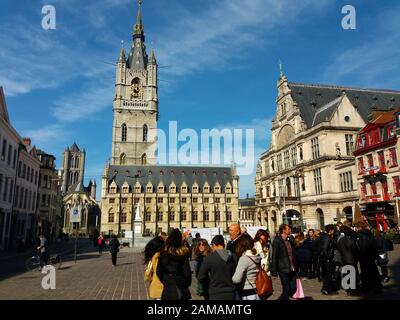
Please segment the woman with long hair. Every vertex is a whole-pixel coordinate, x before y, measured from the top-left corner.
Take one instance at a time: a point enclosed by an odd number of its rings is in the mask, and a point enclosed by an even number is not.
[[[198,240],[194,249],[194,255],[196,264],[195,265],[195,270],[196,278],[197,278],[200,268],[203,262],[205,257],[209,255],[212,251],[212,250],[206,239],[202,239]],[[205,300],[209,300],[208,288],[208,284],[206,284],[198,282],[197,287],[197,293],[199,296],[203,296]]]
[[[166,300],[189,300],[191,296],[189,289],[192,278],[192,274],[189,263],[189,256],[190,252],[188,248],[182,245],[182,234],[179,229],[172,229],[166,240],[165,250],[160,254],[159,261],[157,268],[157,275],[164,286],[161,299]]]
[[[309,242],[305,242],[305,238],[303,233],[298,233],[295,238],[294,242],[296,263],[298,267],[298,272],[300,277],[303,277],[303,280],[306,280],[306,277],[311,278],[310,272],[312,269],[311,265],[312,263],[312,249]]]
[[[261,229],[259,230],[258,230],[254,238],[254,247],[261,258],[261,265],[266,272],[270,271],[269,270],[269,254],[270,240],[269,233],[265,230]]]
[[[143,252],[144,256],[144,263],[146,266],[145,274],[144,277],[145,281],[150,282],[149,291],[149,296],[150,298],[159,300],[161,297],[163,289],[163,285],[158,277],[156,272],[158,264],[160,254],[164,249],[165,245],[164,240],[161,236],[158,236],[148,242]]]
[[[235,248],[235,252],[236,256],[240,257],[236,268],[235,273],[232,278],[232,282],[235,284],[240,285],[240,295],[242,300],[260,300],[256,292],[256,278],[258,271],[258,267],[261,262],[261,256],[257,252],[257,251],[254,247],[254,241],[252,237],[247,234],[243,234],[237,241]]]

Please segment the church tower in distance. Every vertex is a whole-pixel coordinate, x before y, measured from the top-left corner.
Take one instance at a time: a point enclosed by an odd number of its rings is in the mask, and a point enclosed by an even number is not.
[[[144,27],[142,23],[141,6],[142,0],[138,0],[139,5],[137,19],[133,32],[133,38],[129,54],[126,58],[125,50],[121,48],[117,63],[116,72],[115,94],[113,106],[114,119],[113,124],[112,149],[112,154],[111,165],[152,165],[156,164],[156,133],[158,118],[158,85],[157,74],[158,70],[156,58],[152,49],[149,57],[146,51],[145,42]]]

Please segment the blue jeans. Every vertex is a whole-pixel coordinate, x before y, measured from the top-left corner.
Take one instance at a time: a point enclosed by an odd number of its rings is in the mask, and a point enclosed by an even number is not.
[[[297,289],[296,283],[296,279],[297,277],[295,272],[292,272],[288,273],[279,273],[279,277],[282,285],[282,293],[278,300],[289,300],[290,297],[293,296]]]

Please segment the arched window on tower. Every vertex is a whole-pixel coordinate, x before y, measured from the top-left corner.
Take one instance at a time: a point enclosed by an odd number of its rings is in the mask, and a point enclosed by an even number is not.
[[[76,172],[75,173],[74,183],[77,183],[79,179],[79,174],[80,173]]]
[[[143,126],[143,142],[147,142],[148,140],[148,128],[146,124]]]
[[[121,138],[122,142],[126,142],[127,140],[127,127],[125,123],[123,124],[122,125],[122,134]]]
[[[75,159],[75,168],[79,168],[79,158],[78,155]]]
[[[123,152],[123,154],[121,154],[120,159],[120,165],[125,165],[126,163],[126,156]]]
[[[146,154],[143,154],[141,158],[141,163],[142,165],[146,165],[147,163],[147,158]]]

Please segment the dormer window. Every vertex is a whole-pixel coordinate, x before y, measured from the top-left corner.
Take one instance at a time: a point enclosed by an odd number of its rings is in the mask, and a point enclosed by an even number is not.
[[[147,186],[147,193],[152,193],[153,189],[150,185],[148,188]]]
[[[123,189],[123,193],[129,193],[129,186],[124,186]]]

